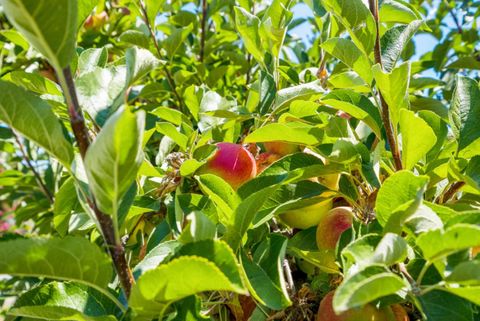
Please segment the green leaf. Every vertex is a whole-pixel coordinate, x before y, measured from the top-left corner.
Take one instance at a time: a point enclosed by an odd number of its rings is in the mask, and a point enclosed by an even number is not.
[[[417,240],[417,244],[422,251],[425,259],[432,261],[442,258],[459,251],[465,249],[477,246],[480,246],[480,227],[475,225],[465,224],[456,224],[444,230],[435,230],[429,231],[418,236]]]
[[[102,126],[110,115],[122,104],[123,100],[122,96],[125,90],[126,80],[126,68],[123,66],[110,66],[106,68],[95,67],[90,71],[82,74],[75,80],[79,102],[82,107],[87,111],[90,116],[98,125]]]
[[[339,21],[345,26],[356,45],[365,53],[370,53],[374,47],[376,30],[375,21],[369,9],[363,0],[322,0],[321,2],[328,11],[332,12]]]
[[[348,66],[357,73],[367,84],[371,84],[373,79],[372,68],[370,61],[367,55],[362,52],[355,44],[355,43],[350,40],[342,38],[330,38],[321,45],[324,50],[334,57],[338,59]]]
[[[273,234],[269,238],[261,243],[255,252],[252,262],[243,252],[241,258],[243,267],[248,280],[248,286],[251,294],[263,305],[275,310],[281,310],[291,305],[292,303],[289,298],[284,279],[283,270],[283,262],[287,245],[287,239],[281,235]]]
[[[466,56],[468,57],[461,57],[456,60],[445,67],[445,69],[467,69],[480,70],[480,61],[478,61],[476,57],[470,56]]]
[[[176,253],[176,257],[191,256],[198,256],[214,263],[228,279],[237,290],[244,288],[242,281],[242,276],[240,272],[239,266],[234,253],[230,247],[224,241],[209,239],[211,240],[205,240],[189,243],[181,247]]]
[[[422,203],[413,214],[405,221],[405,225],[410,231],[416,235],[431,230],[439,229],[443,228],[443,223],[439,216],[429,207]]]
[[[224,225],[228,225],[231,223],[234,210],[235,210],[240,203],[240,199],[236,193],[229,184],[219,177],[215,175],[211,174],[206,174],[200,175],[197,179],[203,192],[210,197],[219,209],[220,215],[220,220]]]
[[[30,45],[23,35],[17,31],[13,29],[9,29],[5,30],[0,30],[0,35],[4,36],[7,40],[20,47],[25,50],[29,49]]]
[[[265,50],[269,52],[272,56],[278,58],[286,33],[287,27],[292,18],[293,14],[288,8],[292,1],[280,0],[273,0],[267,8],[262,18],[262,22],[259,30],[262,42],[261,42]]]
[[[408,252],[408,245],[404,239],[400,236],[396,234],[390,233],[386,233],[376,248],[370,262],[383,264],[387,266],[390,266],[397,263],[402,262],[407,258]]]
[[[453,294],[444,291],[434,290],[423,295],[418,298],[423,312],[426,316],[427,320],[444,321],[473,321],[472,306],[466,301]]]
[[[468,284],[480,285],[480,261],[476,260],[468,261],[459,263],[448,276],[446,279],[447,282],[454,283],[463,284],[470,285]]]
[[[7,73],[2,79],[11,82],[24,88],[29,91],[31,91],[40,94],[49,94],[59,96],[63,95],[59,86],[59,85],[49,79],[43,77],[39,75],[34,73],[30,73],[18,70]]]
[[[244,9],[240,7],[234,7],[235,17],[235,22],[236,28],[242,38],[244,44],[249,53],[265,68],[264,59],[264,52],[261,40],[259,31],[260,27],[260,19],[254,15],[253,15]]]
[[[115,311],[111,302],[99,293],[82,285],[71,283],[66,283],[52,282],[47,284],[38,286],[22,294],[8,313],[9,315],[25,317],[37,319],[56,320],[93,321],[112,321],[117,320],[114,315]]]
[[[230,291],[238,293],[245,294],[245,290],[241,284],[237,284],[234,280],[230,280],[215,263],[202,257],[194,256],[184,256],[173,260],[155,269],[148,271],[139,278],[134,286],[130,297],[129,304],[136,316],[151,317],[161,317],[169,305],[174,302],[191,295],[207,291]]]
[[[475,286],[471,287],[447,287],[446,290],[451,293],[457,296],[465,299],[475,304],[476,305],[480,305],[480,286]]]
[[[423,23],[423,20],[415,20],[404,26],[396,26],[386,31],[384,35],[382,36],[381,41],[382,63],[386,71],[391,72],[395,67],[396,63],[400,57],[406,46],[410,40],[419,28]]]
[[[305,99],[309,99],[317,96],[324,93],[325,91],[318,80],[306,83],[291,87],[284,88],[278,91],[275,101],[273,110],[277,111],[281,110],[291,102],[295,100]]]
[[[170,123],[166,122],[158,122],[156,125],[156,130],[160,133],[171,138],[184,152],[187,148],[188,140],[188,138],[185,134],[180,133],[176,127]]]
[[[172,241],[174,240],[161,243],[148,252],[141,262],[138,263],[133,270],[133,274],[136,279],[147,271],[154,269],[160,265],[163,262],[169,259],[173,256],[175,252],[181,245],[178,241]]]
[[[407,257],[409,253],[409,247],[405,240],[399,235],[391,233],[387,233],[382,237],[376,234],[368,234],[347,245],[342,251],[342,256],[348,260],[350,264],[356,263],[357,266],[362,267],[374,264],[383,264],[389,266],[404,261]]]
[[[119,37],[119,41],[140,47],[142,48],[149,49],[150,45],[151,38],[148,35],[141,31],[135,30],[126,30],[126,31],[122,33]]]
[[[269,176],[278,176],[283,175],[287,176],[284,181],[284,183],[293,182],[315,177],[331,174],[342,173],[345,169],[345,167],[339,164],[334,163],[326,165],[319,157],[305,153],[295,153],[284,157],[272,164],[261,173],[258,177]],[[238,192],[242,194],[243,187],[241,187]],[[251,185],[248,181],[244,186]],[[253,190],[256,190],[253,185],[252,186]],[[254,182],[255,178],[251,181]]]
[[[83,51],[80,55],[78,61],[78,65],[77,69],[80,74],[93,71],[95,67],[99,67],[103,68],[106,66],[108,59],[108,52],[106,47],[101,48],[90,48]]]
[[[203,132],[215,127],[220,124],[224,123],[225,121],[223,118],[207,115],[208,112],[223,111],[229,110],[232,106],[232,102],[221,96],[217,93],[213,91],[207,91],[203,96],[199,105],[199,112],[200,120],[198,124],[199,129]]]
[[[37,144],[42,147],[53,156],[59,160],[66,168],[70,168],[70,165],[73,160],[73,150],[71,145],[64,136],[63,129],[58,119],[52,111],[50,106],[42,99],[13,84],[0,80],[0,92],[5,93],[0,96],[0,120],[4,122],[9,126]]]
[[[72,177],[65,181],[58,191],[55,196],[54,209],[54,216],[53,220],[54,226],[57,231],[62,237],[67,234],[72,210],[77,206],[78,202],[75,185],[75,181]]]
[[[86,239],[82,237],[67,237],[62,239],[58,238],[46,239],[47,238],[24,239],[19,239],[0,242],[0,274],[7,274],[17,276],[22,276],[43,277],[61,280],[69,280],[88,285],[100,290],[105,288],[111,280],[112,273],[111,262],[107,255],[100,250],[96,245],[91,243]]]
[[[407,2],[395,0],[386,0],[381,3],[379,15],[381,22],[392,22],[408,24],[412,22],[421,18],[420,14],[414,9]]]
[[[243,237],[249,228],[256,214],[260,210],[264,203],[275,191],[279,186],[278,184],[260,190],[257,192],[250,195],[239,204],[233,213],[232,219],[227,228],[226,238],[233,249],[237,249],[242,242]]]
[[[215,238],[217,233],[216,228],[216,224],[206,215],[200,211],[193,211],[186,217],[188,222],[186,226],[183,230],[179,238],[182,243],[188,243],[201,241],[206,240],[211,240]]]
[[[125,57],[127,68],[127,83],[132,84],[139,79],[147,74],[159,66],[163,63],[159,60],[148,50],[136,47],[126,49]]]
[[[141,111],[134,114],[125,109],[120,109],[110,117],[104,127],[90,146],[85,157],[85,166],[90,188],[96,200],[100,210],[114,217],[115,222],[117,213],[121,200],[135,179],[144,158],[141,146],[144,128],[145,114]]]
[[[320,143],[323,136],[323,130],[313,126],[298,122],[291,122],[287,123],[274,123],[268,124],[256,130],[247,136],[244,140],[245,143],[279,141],[279,133],[282,133],[280,140],[285,142],[308,145],[316,145]]]
[[[337,289],[334,296],[333,305],[335,312],[339,313],[344,312],[350,309],[360,307],[377,299],[387,296],[395,294],[399,291],[404,290],[409,288],[409,284],[398,276],[387,269],[383,266],[377,265],[372,265],[345,279]]]
[[[1,0],[5,13],[14,26],[19,30],[36,49],[45,56],[58,72],[68,66],[75,54],[75,49],[77,21],[77,0],[71,0],[67,2],[60,0],[39,1],[35,0]]]
[[[478,120],[480,116],[480,91],[479,84],[474,80],[470,78],[462,76],[458,76],[456,80],[456,85],[452,100],[451,106],[449,112],[450,124],[452,127],[453,132],[458,141],[458,152],[463,152],[465,157],[471,157],[479,154],[480,146],[480,131],[478,127]]]
[[[394,129],[398,123],[401,109],[409,109],[409,99],[408,92],[410,76],[410,62],[406,62],[395,68],[389,73],[384,72],[378,64],[373,67],[373,73],[379,89],[382,95],[389,107],[391,119]]]
[[[374,132],[379,137],[381,137],[381,131],[382,123],[380,114],[378,110],[366,96],[347,90],[335,90],[323,97],[321,101],[331,107],[345,112],[353,117],[364,121]]]
[[[415,113],[406,109],[402,109],[400,112],[400,117],[399,121],[402,138],[402,162],[405,168],[409,170],[413,168],[420,160],[424,158],[427,154],[435,145],[437,141],[437,138],[432,128],[428,124],[428,123],[421,118],[415,115]]]
[[[79,29],[83,24],[86,19],[92,12],[95,7],[98,3],[98,1],[94,0],[82,0],[78,2],[78,10],[77,29]]]
[[[163,46],[167,53],[168,59],[172,60],[175,54],[184,42],[188,36],[192,31],[194,26],[195,25],[191,24],[185,27],[177,28],[172,26],[170,32],[169,36],[162,42]]]
[[[412,172],[404,170],[397,172],[385,180],[377,195],[375,211],[377,219],[382,226],[385,226],[396,211],[405,210],[411,205],[412,201],[419,201],[420,203],[415,207],[410,209],[410,216],[420,204],[427,184],[430,179],[426,176],[415,176]],[[404,206],[409,205],[406,209]],[[403,218],[407,219],[408,217]]]

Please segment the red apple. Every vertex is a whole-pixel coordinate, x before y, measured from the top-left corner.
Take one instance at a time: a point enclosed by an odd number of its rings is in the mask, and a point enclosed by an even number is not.
[[[221,142],[216,145],[218,149],[213,156],[208,159],[206,164],[200,169],[199,174],[205,174],[207,173],[216,175],[220,177],[230,184],[235,189],[247,181],[255,177],[257,172],[255,159],[251,153],[242,146],[237,144]]]
[[[352,209],[349,207],[338,207],[329,211],[318,224],[316,235],[317,245],[320,250],[334,250],[338,241],[340,237],[343,232],[351,227],[353,222],[353,218]]]
[[[277,154],[281,156],[292,154],[299,151],[299,149],[298,145],[293,144],[279,141],[275,141],[271,142],[264,142],[265,149],[267,152]]]

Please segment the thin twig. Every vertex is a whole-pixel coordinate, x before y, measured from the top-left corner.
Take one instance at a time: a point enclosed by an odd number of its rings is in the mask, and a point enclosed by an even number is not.
[[[461,181],[460,181],[452,184],[448,190],[446,190],[442,197],[440,199],[440,203],[445,203],[447,202],[454,197],[454,196],[465,184],[465,182]]]
[[[451,8],[447,1],[444,0],[445,5],[450,8],[449,12],[452,17],[453,20],[457,28],[459,34],[461,34],[463,33],[463,29],[461,24],[460,23],[456,14],[453,10],[455,8]]]
[[[94,199],[88,199],[89,205],[94,212],[100,227],[101,232],[105,241],[111,256],[121,284],[127,298],[129,297],[134,280],[133,276],[126,259],[124,247],[118,239],[111,216],[100,211]],[[58,76],[67,102],[71,125],[83,159],[84,159],[90,143],[88,132],[80,106],[77,98],[76,91],[71,72],[70,67],[66,67]]]
[[[201,26],[201,30],[200,49],[200,62],[202,62],[203,64],[204,58],[204,49],[205,45],[206,31],[207,13],[208,5],[207,0],[202,0],[202,9]]]
[[[400,170],[403,168],[400,154],[397,143],[392,126],[392,123],[390,118],[389,107],[383,96],[379,90],[379,95],[381,106],[381,111],[383,123],[386,131],[387,140],[391,150],[395,165],[396,170]],[[376,27],[376,38],[374,50],[375,62],[379,64],[382,69],[383,69],[381,53],[381,49],[379,29],[378,1],[379,0],[369,0],[369,6],[375,21]]]
[[[21,153],[27,165],[34,175],[38,185],[49,201],[52,205],[54,203],[54,199],[53,196],[43,181],[40,175],[35,168],[31,162],[30,158],[27,153],[20,139],[17,134],[13,131],[13,135]]]
[[[417,283],[409,273],[404,263],[403,262],[398,264],[398,269],[401,274],[407,279],[411,286],[412,290],[414,293],[414,294],[418,295],[420,294],[420,290],[417,284]]]
[[[154,32],[149,20],[147,12],[146,6],[143,0],[139,0],[140,7],[143,17],[145,24],[146,24],[153,42],[159,58],[162,59],[163,57]],[[163,69],[166,75],[167,81],[171,89],[178,101],[179,107],[182,111],[184,104],[183,100],[177,91],[175,82],[171,74],[166,65],[163,65]]]

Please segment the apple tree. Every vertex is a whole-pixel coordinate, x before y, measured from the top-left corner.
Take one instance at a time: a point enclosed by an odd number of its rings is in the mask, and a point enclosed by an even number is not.
[[[224,0],[0,0],[0,320],[193,320],[442,321],[480,321],[480,37],[480,2],[472,0]]]

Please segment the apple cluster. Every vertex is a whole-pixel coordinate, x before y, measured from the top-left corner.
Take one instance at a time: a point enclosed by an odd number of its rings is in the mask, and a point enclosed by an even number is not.
[[[298,209],[289,210],[279,215],[279,219],[289,227],[299,229],[306,229],[317,225],[316,240],[317,246],[323,257],[325,266],[338,269],[335,260],[335,249],[341,234],[352,226],[354,218],[352,207],[333,207],[333,198],[338,187],[339,174],[331,174],[312,179],[328,188],[326,192],[319,196],[317,203]],[[217,175],[227,182],[236,190],[243,184],[250,180],[263,171],[269,166],[283,157],[290,154],[301,152],[300,146],[294,144],[276,141],[263,143],[264,151],[254,157],[252,153],[242,145],[224,142],[216,144],[217,150],[198,171],[201,175],[207,173]],[[333,311],[332,303],[334,290],[323,298],[318,311],[317,321],[409,321],[408,316],[402,306],[394,305],[380,309],[372,305],[366,305],[359,309],[348,311],[338,315]]]

